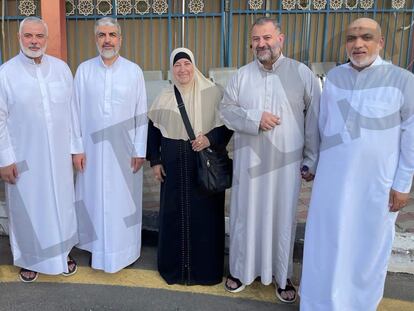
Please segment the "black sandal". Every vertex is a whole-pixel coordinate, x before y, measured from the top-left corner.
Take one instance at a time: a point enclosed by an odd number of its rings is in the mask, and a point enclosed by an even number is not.
[[[38,277],[39,273],[34,271],[23,268],[21,268],[19,273],[19,277],[22,282],[29,283],[34,282]],[[22,274],[26,272],[30,272],[35,274],[34,275],[33,277],[27,277]]]
[[[297,297],[297,291],[290,279],[287,279],[286,285],[284,289],[281,289],[276,283],[276,297],[281,301],[285,303],[293,303],[296,301]],[[283,292],[288,292],[286,291],[290,291],[294,292],[294,297],[290,299],[283,298],[282,295]]]
[[[77,271],[77,264],[75,260],[69,255],[68,258],[67,262],[68,268],[68,272],[63,272],[62,275],[65,276],[70,276],[76,273]],[[72,267],[72,268],[69,267],[73,266]]]
[[[240,292],[245,289],[246,285],[242,283],[239,279],[232,277],[234,276],[228,275],[225,282],[224,286],[226,290],[227,291],[232,293],[236,293]],[[227,281],[228,282],[229,279],[237,284],[237,287],[235,288],[231,288],[233,287],[228,286]]]

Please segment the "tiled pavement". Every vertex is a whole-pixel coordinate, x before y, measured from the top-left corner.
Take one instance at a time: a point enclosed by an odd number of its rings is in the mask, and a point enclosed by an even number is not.
[[[151,169],[149,167],[145,167],[144,182],[144,209],[148,211],[156,211],[159,207],[159,184],[153,180]],[[414,233],[414,188],[411,193],[411,198],[408,205],[399,213],[396,224],[396,231],[403,233]],[[312,183],[303,182],[297,212],[297,220],[299,224],[306,222],[307,213],[312,189]],[[226,213],[228,216],[228,211],[230,192],[227,190],[226,199]]]
[[[394,241],[392,256],[390,260],[389,271],[398,272],[414,273],[414,192],[412,189],[409,205],[400,211],[396,224],[396,238]],[[144,169],[143,209],[143,228],[149,230],[157,230],[158,224],[159,196],[159,184],[154,179],[148,163],[146,163]],[[311,193],[312,187],[312,183],[303,182],[298,206],[297,217],[298,224],[296,237],[295,250],[295,258],[300,261],[303,254],[304,230]],[[0,235],[7,231],[7,221],[4,206],[4,187],[0,183]],[[230,191],[227,191],[226,198],[226,214],[228,217],[228,209],[229,205]]]
[[[147,162],[144,168],[144,179],[143,202],[144,214],[156,216],[159,208],[159,184],[153,179],[152,172]],[[412,191],[409,205],[404,208],[399,214],[396,225],[396,231],[402,233],[414,233],[414,191]],[[302,188],[298,206],[297,219],[299,224],[304,224],[306,221],[307,213],[311,192],[312,183],[303,182]],[[4,188],[2,182],[0,185],[0,201],[4,201]],[[226,215],[228,215],[228,211],[230,192],[228,190],[226,197]],[[0,220],[5,217],[4,210],[3,212],[0,207]]]
[[[411,197],[408,205],[403,209],[399,213],[396,224],[396,232],[405,233],[414,233],[414,189],[412,189],[410,196]],[[297,217],[298,223],[306,223],[307,211],[309,204],[312,187],[312,183],[303,183],[300,197],[298,207]]]
[[[399,212],[396,224],[396,236],[394,242],[392,254],[389,264],[389,271],[410,273],[414,274],[414,190],[413,188],[410,195],[411,197],[408,206]],[[151,170],[147,166],[144,175],[144,228],[153,230],[157,225],[157,214],[159,207],[159,186],[153,179]],[[312,183],[303,182],[298,205],[297,216],[298,225],[297,230],[294,257],[300,261],[303,254],[304,232],[308,208],[310,200],[312,188]],[[228,209],[229,205],[230,191],[226,192],[226,215],[228,216]]]

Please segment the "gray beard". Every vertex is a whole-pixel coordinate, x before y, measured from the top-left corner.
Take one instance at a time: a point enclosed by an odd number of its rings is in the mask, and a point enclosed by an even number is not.
[[[101,49],[101,48],[97,46],[97,49],[99,53],[101,56],[102,57],[106,59],[110,59],[114,57],[119,54],[119,47],[118,49],[114,48],[115,49],[107,50]]]
[[[280,53],[278,54],[274,52],[271,50],[266,50],[269,52],[264,55],[260,56],[257,55],[257,51],[256,50],[255,56],[257,60],[259,60],[260,63],[265,63],[270,62],[274,63],[280,56]]]

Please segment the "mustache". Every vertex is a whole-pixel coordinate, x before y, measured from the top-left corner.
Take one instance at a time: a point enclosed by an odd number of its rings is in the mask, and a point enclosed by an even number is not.
[[[271,50],[271,48],[266,46],[267,47],[258,47],[257,46],[256,51],[260,51]]]

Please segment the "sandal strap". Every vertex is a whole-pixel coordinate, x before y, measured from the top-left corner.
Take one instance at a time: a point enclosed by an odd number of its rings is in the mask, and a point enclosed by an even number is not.
[[[286,285],[285,287],[286,288],[282,290],[287,291],[292,291],[296,292],[296,290],[294,286],[290,285]]]
[[[283,289],[279,287],[278,286],[277,290],[280,295],[282,292],[290,291],[293,291],[295,294],[296,296],[296,289],[292,286],[286,285],[285,289]]]

